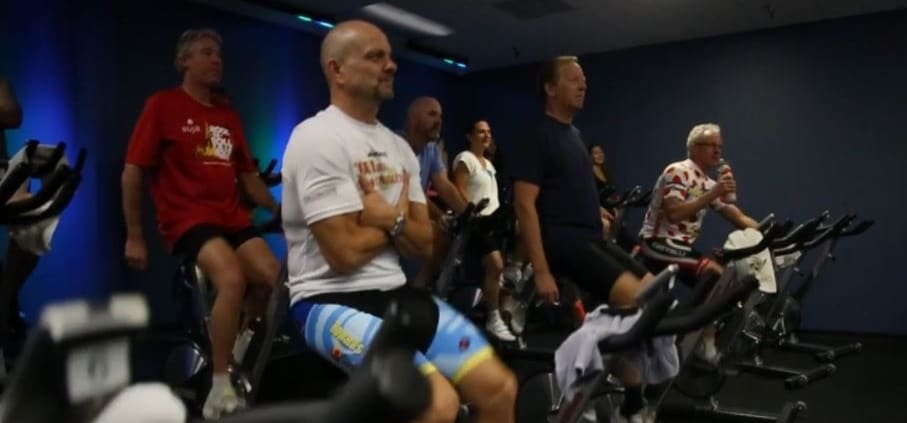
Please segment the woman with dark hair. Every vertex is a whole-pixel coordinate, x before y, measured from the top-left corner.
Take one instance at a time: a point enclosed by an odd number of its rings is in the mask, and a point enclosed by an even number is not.
[[[603,216],[604,229],[606,237],[611,236],[612,225],[616,211],[608,206],[619,198],[619,193],[610,175],[607,171],[605,165],[605,155],[602,147],[598,145],[592,145],[589,149],[591,159],[594,178],[599,197],[600,204],[604,211]],[[630,233],[624,225],[617,229],[618,232],[615,237],[618,245],[626,251],[631,251],[635,245],[635,238]]]
[[[609,198],[617,194],[617,190],[611,180],[610,176],[606,170],[605,165],[605,155],[602,147],[598,145],[591,145],[589,151],[592,162],[592,168],[595,179],[597,191],[598,191],[600,204],[604,207],[608,204]]]
[[[469,249],[481,255],[485,272],[483,287],[483,294],[488,312],[486,324],[486,328],[490,334],[503,341],[515,341],[516,339],[502,318],[499,309],[501,281],[504,264],[501,252],[501,228],[503,224],[500,211],[500,202],[495,167],[485,155],[491,143],[491,128],[486,120],[475,120],[466,133],[469,148],[454,158],[454,184],[462,195],[468,202],[475,203],[487,198],[489,201],[487,206],[481,210],[475,224],[475,232],[471,235]]]

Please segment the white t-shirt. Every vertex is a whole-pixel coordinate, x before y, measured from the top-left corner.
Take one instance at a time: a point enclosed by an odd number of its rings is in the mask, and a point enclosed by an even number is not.
[[[462,161],[468,171],[469,175],[467,187],[467,201],[477,203],[485,198],[489,198],[489,203],[480,213],[481,216],[487,216],[492,214],[499,208],[498,189],[496,178],[496,170],[489,160],[481,160],[470,151],[466,150],[455,157],[454,164],[455,170]]]
[[[387,290],[402,286],[405,282],[397,251],[390,245],[370,262],[349,276],[331,271],[309,226],[334,216],[360,211],[362,207],[359,175],[364,174],[374,179],[376,190],[390,203],[396,203],[402,189],[404,169],[410,175],[409,201],[426,203],[419,181],[419,166],[411,147],[400,137],[381,124],[368,124],[354,119],[333,105],[295,126],[283,156],[282,185],[283,196],[282,213],[284,232],[288,245],[288,272],[291,303],[319,294],[334,292],[347,292],[380,289]]]

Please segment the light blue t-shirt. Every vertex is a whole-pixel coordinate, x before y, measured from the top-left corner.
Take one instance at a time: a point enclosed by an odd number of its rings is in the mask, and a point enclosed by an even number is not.
[[[446,167],[443,162],[440,147],[437,142],[429,142],[424,147],[421,152],[416,152],[420,167],[420,177],[423,191],[427,190],[432,175],[437,173],[446,171]]]

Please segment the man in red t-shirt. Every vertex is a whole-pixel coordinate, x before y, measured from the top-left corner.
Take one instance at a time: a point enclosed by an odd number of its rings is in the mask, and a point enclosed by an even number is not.
[[[215,91],[222,78],[221,36],[213,30],[190,30],[183,33],[177,44],[176,64],[183,77],[182,86],[157,92],[148,99],[131,136],[122,178],[123,205],[127,228],[125,256],[129,266],[142,271],[147,265],[148,256],[141,223],[141,194],[143,173],[150,175],[152,195],[160,231],[170,252],[194,260],[218,290],[211,312],[210,326],[214,380],[203,410],[206,418],[215,418],[223,413],[233,411],[243,406],[230,383],[227,371],[234,343],[240,328],[239,318],[247,288],[261,288],[250,291],[256,307],[252,315],[263,312],[270,290],[278,277],[279,263],[264,241],[251,224],[251,212],[240,202],[239,185],[255,204],[276,213],[277,205],[260,178],[252,160],[238,115]]]

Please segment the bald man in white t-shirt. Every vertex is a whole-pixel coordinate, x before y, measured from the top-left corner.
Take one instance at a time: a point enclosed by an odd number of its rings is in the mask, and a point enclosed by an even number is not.
[[[424,330],[408,337],[419,349],[414,360],[431,384],[432,403],[419,422],[454,422],[460,404],[458,393],[476,409],[476,422],[513,422],[516,381],[475,326],[445,303],[427,293],[405,285],[405,277],[399,265],[399,256],[425,256],[431,252],[432,233],[425,198],[420,186],[418,164],[410,146],[376,119],[381,103],[393,97],[393,82],[396,68],[386,36],[377,27],[359,20],[342,23],[329,32],[322,45],[321,62],[331,92],[331,105],[300,124],[292,131],[284,156],[282,213],[288,248],[288,271],[292,313],[298,323],[308,346],[339,367],[349,371],[359,366],[389,304],[397,298],[419,303],[426,312],[418,319]]]

